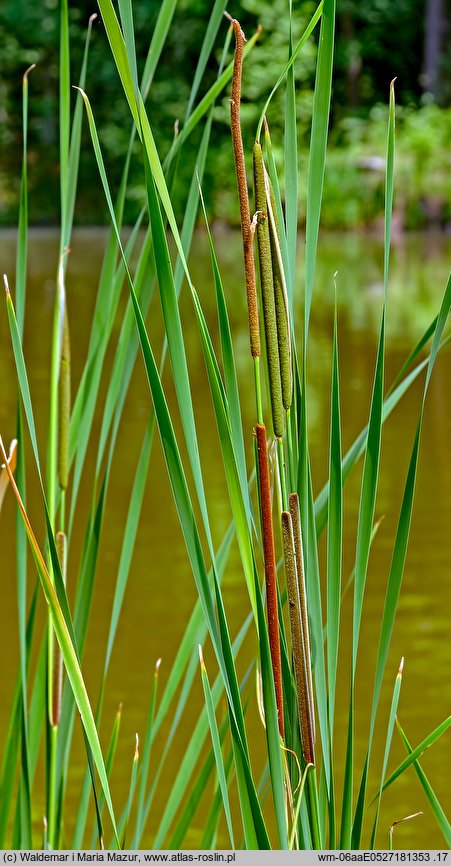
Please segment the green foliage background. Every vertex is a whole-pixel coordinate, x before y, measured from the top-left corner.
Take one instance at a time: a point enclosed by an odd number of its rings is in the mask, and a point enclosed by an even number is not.
[[[389,81],[396,76],[399,105],[404,107],[397,141],[403,164],[397,186],[403,221],[410,228],[437,221],[441,226],[449,221],[450,181],[449,147],[451,120],[446,104],[450,89],[446,55],[438,57],[439,83],[435,101],[443,106],[429,105],[433,96],[423,93],[423,53],[427,0],[363,0],[341,0],[338,9],[330,167],[324,202],[323,220],[326,226],[345,228],[368,224],[380,214],[383,194],[382,173],[360,168],[368,157],[383,157],[384,122],[376,106],[386,106]],[[54,223],[58,218],[58,131],[57,124],[59,26],[59,0],[4,0],[0,9],[0,224],[15,223],[18,209],[21,150],[21,87],[23,71],[33,63],[37,66],[30,77],[29,168],[31,223]],[[183,122],[198,49],[209,20],[212,4],[206,0],[181,0],[177,6],[161,61],[149,94],[149,108],[162,160],[176,122]],[[248,38],[260,24],[263,31],[244,74],[242,115],[246,150],[250,151],[261,105],[268,92],[268,82],[276,79],[287,42],[288,27],[287,0],[244,0],[229,5],[230,14],[238,16]],[[129,115],[112,61],[100,16],[95,22],[87,87],[113,183],[117,183],[130,132]],[[233,169],[229,132],[229,107],[227,95],[217,107],[204,186],[215,219],[229,223],[234,219],[234,207],[222,190],[232,186],[227,182]],[[314,33],[296,65],[300,154],[306,162],[318,32]],[[80,190],[76,221],[83,224],[104,222],[107,217],[96,192],[96,168],[85,128],[81,157]],[[69,3],[72,81],[77,84],[88,18],[97,10],[96,3],[81,0]],[[137,0],[134,6],[138,56],[142,70],[160,5],[159,0]],[[282,119],[284,95],[282,89],[271,106],[269,120],[277,160],[283,159]],[[129,222],[136,218],[144,198],[144,175],[138,163],[134,168],[126,215]],[[187,146],[181,173],[183,185],[195,172],[195,157],[201,133],[198,128]],[[294,38],[298,37],[316,7],[308,0],[293,4]],[[217,74],[217,66],[210,61],[199,97],[209,88]],[[225,23],[217,38],[216,60],[217,64],[227,30]],[[173,192],[176,212],[180,215],[181,204],[176,188]],[[301,189],[301,219],[305,197]]]

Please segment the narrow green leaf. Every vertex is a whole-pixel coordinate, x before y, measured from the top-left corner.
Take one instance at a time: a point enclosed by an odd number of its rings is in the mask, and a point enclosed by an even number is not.
[[[209,243],[212,267],[216,292],[216,302],[217,306],[221,347],[224,371],[225,390],[227,397],[227,408],[234,453],[237,462],[241,487],[247,512],[248,506],[245,492],[248,486],[247,479],[241,409],[230,325],[228,315],[226,299],[217,258],[202,195],[201,200]]]
[[[70,62],[68,5],[67,0],[62,0],[61,5],[60,32],[60,65],[59,98],[60,116],[59,120],[60,128],[60,180],[61,212],[63,216],[66,212],[67,185],[70,139]]]
[[[140,777],[138,789],[138,797],[136,823],[132,845],[133,848],[138,847],[141,839],[144,828],[144,812],[145,796],[149,771],[152,743],[154,732],[155,711],[159,670],[162,659],[158,659],[156,663],[153,678],[153,682],[146,726],[144,741],[144,746],[140,772]]]
[[[285,200],[287,249],[288,255],[288,268],[287,275],[288,295],[291,300],[294,295],[298,224],[298,159],[296,113],[296,95],[294,71],[293,63],[287,71],[287,80],[285,104],[284,143]],[[289,57],[292,53],[292,4],[290,0]]]
[[[168,844],[169,849],[178,849],[183,848],[183,844],[186,836],[193,824],[193,819],[205,793],[207,786],[215,767],[215,758],[213,748],[209,747],[206,756],[200,769],[198,772],[193,785],[187,797],[182,811]],[[219,728],[220,743],[222,744],[227,731],[227,716],[225,716]],[[223,813],[222,802],[222,794],[220,786],[218,784],[219,803],[216,808],[221,817]]]
[[[209,56],[210,56],[218,30],[223,20],[224,11],[227,5],[227,0],[215,0],[208,23],[207,28],[200,52],[196,69],[192,84],[185,115],[185,124],[190,115],[200,86],[203,79]]]
[[[147,196],[153,239],[158,282],[173,375],[186,443],[197,494],[210,550],[213,554],[213,546],[211,536],[196,429],[186,354],[181,321],[167,241],[153,179],[146,160]]]
[[[228,794],[228,789],[225,768],[222,753],[220,735],[216,719],[214,705],[208,678],[207,672],[203,658],[201,647],[199,644],[199,652],[201,668],[201,674],[208,720],[209,724],[217,772],[222,795],[223,804],[225,812],[231,847],[235,848],[232,819]]]
[[[331,95],[335,21],[335,0],[324,0],[322,12],[313,107],[311,138],[310,144],[307,189],[305,269],[304,347],[304,365],[307,351],[308,329],[314,282],[318,236],[326,156],[327,137]]]
[[[218,827],[222,812],[222,798],[220,786],[217,784],[215,793],[207,819],[205,823],[203,834],[200,843],[202,850],[214,850],[217,846]],[[233,767],[233,759],[232,750],[229,748],[225,762],[225,766],[226,778],[229,779],[231,775]]]
[[[131,774],[130,785],[127,801],[124,819],[123,820],[123,825],[120,830],[121,840],[121,848],[124,849],[126,845],[127,832],[131,810],[134,802],[138,769],[139,753],[139,742],[138,735],[136,735],[136,742]]]
[[[142,77],[142,91],[145,100],[150,89],[153,79],[166,39],[175,10],[177,4],[177,0],[163,0],[160,6],[156,23],[152,33],[152,37]]]
[[[15,302],[19,334],[22,339],[25,313],[26,283],[28,237],[28,189],[27,170],[28,148],[28,76],[35,67],[34,63],[26,71],[23,76],[22,93],[22,128],[23,132],[22,165],[20,196],[19,219],[17,242],[16,263]]]
[[[327,657],[329,722],[331,741],[333,741],[334,715],[338,658],[341,597],[342,567],[342,487],[343,483],[342,471],[339,372],[338,360],[337,309],[335,304],[333,359],[331,398],[331,416],[330,437],[328,531],[327,568]]]
[[[124,267],[122,261],[114,274],[114,263],[117,256],[117,247],[116,242],[106,254],[98,291],[98,298],[100,302],[96,307],[94,318],[95,324],[92,329],[84,375],[78,391],[71,420],[70,437],[70,455],[75,457],[71,489],[71,505],[69,519],[69,534],[71,533],[85,459],[88,451],[95,411],[97,405],[103,365],[110,336],[112,332],[124,277]],[[126,247],[127,256],[131,256],[135,248],[141,226],[141,215],[133,228]],[[148,245],[144,243],[140,264],[142,260],[146,261],[149,253]],[[96,477],[100,472],[101,459],[97,458]],[[104,431],[104,418],[101,425]],[[127,344],[122,348],[126,350]]]
[[[371,803],[380,797],[380,793],[384,791],[410,766],[415,763],[424,751],[436,742],[439,738],[451,725],[451,716],[449,716],[422,741],[395,770],[385,782],[381,792],[375,795]]]
[[[68,162],[65,180],[66,188],[63,195],[64,201],[64,209],[61,214],[60,257],[68,247],[71,236],[78,178],[79,160],[80,155],[83,112],[83,104],[81,98],[77,97],[70,133],[70,145],[68,155]],[[79,80],[79,87],[84,88],[86,80],[90,42],[93,23],[96,17],[95,13],[89,19],[82,64]],[[62,263],[66,265],[67,257]]]
[[[451,848],[451,825],[428,780],[417,759],[413,765],[432,810],[442,833],[449,848]],[[397,719],[396,721],[398,732],[399,732],[409,756],[413,751],[405,734]]]
[[[321,0],[304,32],[297,43],[270,94],[266,101],[260,117],[259,123],[257,129],[256,140],[259,140],[264,119],[271,101],[276,92],[285,79],[294,62],[303,46],[310,36],[319,20],[321,16],[323,8],[323,0]]]
[[[385,308],[384,308],[381,325],[375,371],[368,429],[368,435],[361,488],[357,533],[354,589],[352,670],[354,679],[356,667],[360,628],[373,524],[378,479],[381,441],[384,368],[385,327]]]
[[[402,679],[402,675],[404,663],[404,658],[402,658],[396,678],[389,715],[381,777],[378,800],[372,833],[370,847],[373,848],[375,844],[379,818],[382,793],[388,762],[392,739],[398,707]]]
[[[151,418],[147,426],[137,466],[125,528],[117,576],[105,661],[105,674],[108,669],[123,601],[137,534],[148,469],[154,429],[154,414]]]

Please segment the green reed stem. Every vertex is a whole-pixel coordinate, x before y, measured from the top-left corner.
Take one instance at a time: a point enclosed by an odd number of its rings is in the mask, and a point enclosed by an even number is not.
[[[257,424],[256,429],[259,481],[261,512],[261,520],[265,573],[269,641],[278,715],[279,730],[281,737],[285,738],[283,706],[283,700],[280,641],[278,610],[277,575],[275,555],[271,493],[268,460],[266,430],[264,425]]]
[[[262,403],[261,380],[260,361],[260,357],[257,355],[254,359],[254,376],[255,388],[256,400],[257,420],[258,424],[263,424],[263,410]]]
[[[65,491],[68,485],[69,463],[69,437],[71,402],[71,369],[69,323],[66,305],[64,316],[60,358],[58,392],[58,477],[61,490]]]
[[[292,431],[291,422],[291,406],[287,411],[287,416],[286,420],[287,426],[287,445],[288,467],[288,471],[289,485],[292,489],[295,485],[294,477],[295,478],[294,458],[293,447]]]
[[[53,667],[52,714],[51,723],[54,727],[59,725],[61,710],[62,684],[63,666],[62,657],[59,645],[55,641],[54,652]],[[56,536],[56,546],[64,585],[66,585],[67,561],[67,538],[64,532],[58,532]]]
[[[323,843],[319,815],[319,803],[316,772],[316,768],[314,766],[308,771],[307,782],[307,789],[310,814],[310,830],[311,830],[313,846],[315,850],[323,850]]]
[[[57,811],[57,792],[56,788],[57,758],[58,725],[50,724],[50,746],[49,750],[50,754],[49,767],[48,790],[48,829],[47,831],[48,845],[52,850],[56,847],[57,821],[56,823]]]
[[[282,506],[283,510],[288,510],[288,500],[286,478],[286,471],[284,449],[282,437],[276,440],[277,448],[277,457],[278,467],[281,489]]]

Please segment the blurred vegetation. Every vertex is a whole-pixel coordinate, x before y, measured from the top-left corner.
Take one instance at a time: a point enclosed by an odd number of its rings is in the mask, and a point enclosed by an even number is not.
[[[398,127],[397,152],[397,215],[404,226],[417,228],[432,223],[444,226],[450,221],[450,77],[450,63],[445,51],[447,26],[444,7],[431,25],[431,0],[341,0],[338,11],[334,108],[322,220],[327,227],[346,228],[371,224],[382,213],[384,137],[389,81],[397,75]],[[30,221],[50,224],[58,219],[58,120],[59,0],[3,0],[0,11],[0,224],[17,223],[21,152],[21,78],[28,65],[37,64],[30,77],[29,161]],[[176,122],[183,124],[198,49],[211,12],[210,0],[179,0],[162,57],[147,100],[162,159],[170,147]],[[276,79],[288,31],[287,0],[243,0],[229,5],[229,12],[239,17],[247,37],[261,24],[262,34],[244,70],[242,114],[245,144],[249,153],[269,81]],[[95,114],[113,188],[117,185],[130,134],[129,113],[116,77],[100,17],[94,25],[87,89]],[[229,223],[237,217],[231,176],[233,169],[229,132],[229,94],[227,90],[217,108],[204,184],[210,213],[218,221]],[[301,161],[307,163],[309,122],[311,117],[317,32],[295,63]],[[86,130],[81,155],[80,188],[76,220],[79,224],[101,223],[107,218],[97,194],[97,171]],[[81,64],[88,18],[96,9],[95,2],[70,2],[72,82],[76,85]],[[160,5],[159,0],[138,0],[134,5],[140,72],[143,68]],[[135,218],[144,200],[143,174],[137,145],[126,218]],[[277,157],[283,159],[282,125],[283,89],[272,103],[268,120]],[[294,40],[298,38],[317,5],[309,0],[294,4]],[[183,161],[181,190],[192,175],[201,129],[196,131]],[[426,44],[431,32],[438,45],[432,71],[427,71]],[[198,100],[217,77],[217,65],[210,63],[202,82]],[[225,21],[217,37],[216,64],[219,60],[227,30]],[[181,214],[184,204],[177,190],[173,190],[176,209]],[[305,208],[305,190],[301,190],[301,219]]]

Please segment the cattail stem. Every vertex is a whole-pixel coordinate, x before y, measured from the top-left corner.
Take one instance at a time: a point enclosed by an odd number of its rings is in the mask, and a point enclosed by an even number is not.
[[[56,783],[57,744],[58,734],[58,725],[50,725],[50,745],[49,749],[50,755],[49,778],[48,797],[48,846],[53,849],[57,847],[57,822],[56,818],[57,808]]]
[[[310,824],[312,837],[312,841],[314,850],[320,850],[324,848],[323,841],[321,837],[321,828],[319,814],[319,800],[316,773],[316,768],[312,767],[309,771],[307,777],[307,786],[310,816]]]
[[[256,428],[261,514],[267,602],[268,626],[269,639],[278,714],[279,731],[283,740],[285,736],[284,725],[280,641],[278,612],[277,581],[271,499],[270,483],[267,448],[266,429],[264,425],[257,424]]]
[[[253,232],[251,224],[249,200],[240,119],[241,86],[244,42],[245,38],[238,21],[233,18],[232,25],[234,30],[236,43],[232,83],[231,106],[231,132],[238,189],[240,212],[248,313],[251,354],[255,358],[259,356],[261,352],[259,326],[257,292],[256,288],[254,254],[253,249]]]
[[[58,410],[58,477],[61,490],[66,490],[68,482],[69,462],[69,440],[71,397],[70,343],[69,326],[67,312],[67,307],[64,314],[62,341],[61,344],[60,367],[59,373],[58,394],[59,405]]]
[[[62,686],[63,665],[61,651],[57,642],[55,640],[53,656],[53,677],[52,700],[52,715],[51,724],[56,727],[59,723],[61,708]],[[67,559],[67,538],[64,532],[58,532],[56,536],[56,545],[63,581],[66,585]]]
[[[283,403],[276,314],[270,240],[263,165],[261,145],[256,141],[253,151],[255,205],[257,214],[257,232],[259,265],[266,344],[268,369],[273,425],[276,438],[283,436],[285,423]]]
[[[296,563],[295,546],[291,514],[287,511],[282,511],[282,529],[284,553],[292,642],[292,650],[299,715],[299,724],[302,746],[302,752],[305,762],[314,764],[314,744],[311,734],[310,710],[307,681],[307,669],[309,662],[306,656],[303,632]]]
[[[277,441],[277,457],[279,477],[280,479],[281,491],[282,507],[285,511],[288,505],[286,481],[285,462],[284,449],[283,445],[283,441],[280,437]]]

